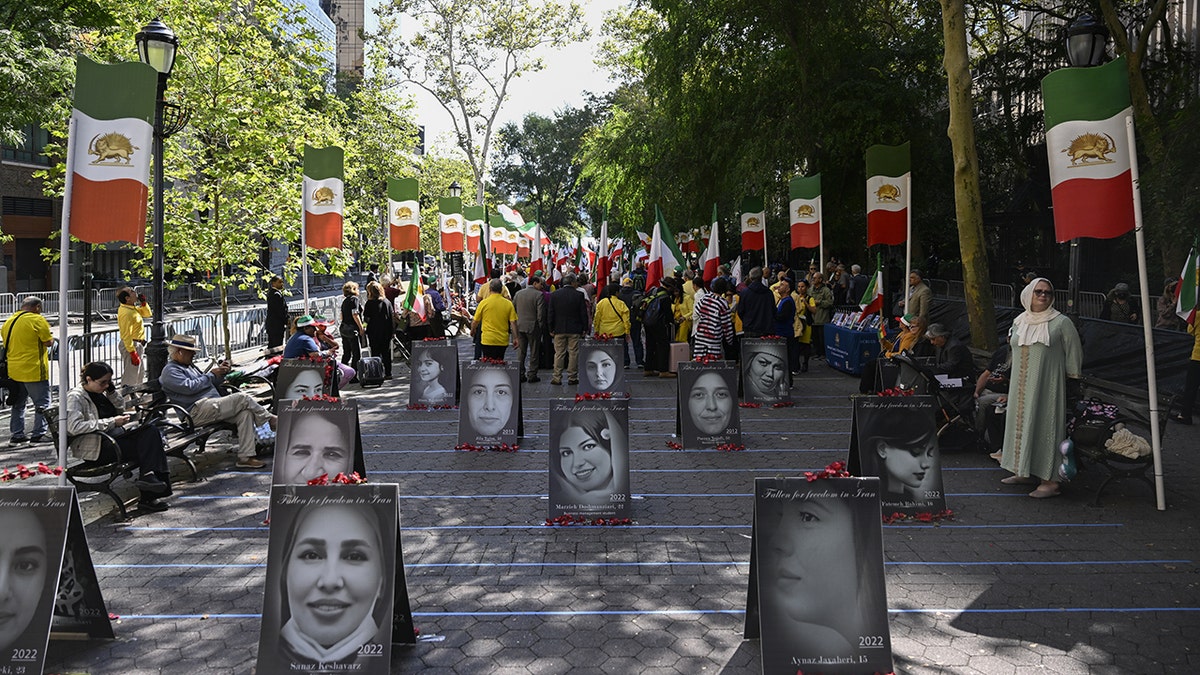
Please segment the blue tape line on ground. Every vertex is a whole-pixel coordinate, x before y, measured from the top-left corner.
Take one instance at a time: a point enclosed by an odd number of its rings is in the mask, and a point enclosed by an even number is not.
[[[628,567],[749,566],[748,561],[638,561],[616,562],[518,562],[416,563],[406,564],[404,568],[524,568],[547,567]],[[967,562],[945,561],[885,561],[885,566],[1054,566],[1077,565],[1094,566],[1168,564],[1192,564],[1192,560],[1086,560],[1069,562],[1057,561],[975,561]],[[266,563],[197,563],[144,564],[99,564],[94,567],[109,569],[162,569],[185,568],[219,569],[224,568],[257,568],[266,567]]]
[[[485,494],[463,495],[398,495],[398,499],[411,500],[452,500],[491,499],[526,499],[547,497],[546,493],[532,493],[530,494]],[[633,498],[694,498],[698,497],[717,498],[752,498],[754,493],[634,493]],[[268,499],[269,495],[185,495],[176,498],[180,500],[204,501],[249,499],[258,500]],[[946,493],[945,497],[1022,497],[1028,495],[1005,493]]]
[[[1023,529],[1124,527],[1123,523],[1044,523],[967,525],[939,523],[915,523],[902,525],[884,525],[883,529],[937,529],[941,530],[970,529]],[[530,529],[542,529],[548,527],[542,523],[536,524],[419,526],[401,527],[401,531],[464,531]],[[746,524],[718,525],[654,524],[633,524],[616,528],[609,526],[569,526],[573,529],[750,529],[752,525]],[[169,532],[269,531],[267,526],[249,527],[160,527],[128,526],[123,528],[126,531]]]

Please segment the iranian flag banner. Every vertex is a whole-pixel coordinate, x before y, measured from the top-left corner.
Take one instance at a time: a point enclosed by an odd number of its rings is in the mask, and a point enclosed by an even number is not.
[[[524,230],[526,225],[525,221],[519,212],[515,209],[506,204],[497,204],[497,210],[500,215],[508,225],[510,229],[518,231]]]
[[[1125,121],[1132,113],[1126,64],[1123,57],[1102,66],[1091,68],[1067,68],[1054,71],[1042,80],[1046,134],[1056,238],[1060,243],[1079,237],[1114,238],[1134,228],[1133,185]]]
[[[789,212],[791,248],[820,248],[822,233],[822,206],[820,173],[809,177],[795,177],[789,183]]]
[[[910,207],[911,162],[909,142],[896,146],[873,145],[866,150],[867,242],[868,246],[879,244],[894,245],[904,243],[908,236],[908,211]]]
[[[464,250],[465,242],[465,221],[461,197],[449,197],[447,198],[439,198],[439,226],[441,250],[445,252],[460,252]]]
[[[713,211],[711,229],[707,247],[700,260],[700,265],[706,285],[711,283],[717,276],[720,260],[718,217],[716,204],[714,204]]]
[[[421,321],[426,319],[427,310],[424,303],[424,290],[420,277],[418,264],[414,261],[412,265],[412,270],[406,294],[402,302],[402,307],[407,310],[417,315]]]
[[[507,245],[507,234],[506,223],[501,216],[494,214],[490,214],[488,219],[489,225],[490,238],[488,242],[488,246],[493,254],[498,255],[508,254]]]
[[[650,289],[660,284],[665,275],[674,272],[675,267],[682,264],[683,258],[671,233],[664,221],[661,213],[656,204],[656,221],[651,238],[651,245],[647,269],[646,289]]]
[[[601,227],[597,262],[596,287],[597,297],[606,284],[611,273],[612,268],[610,256],[610,243],[608,237],[607,208],[605,206]]]
[[[406,178],[402,179],[387,179],[390,246],[392,250],[416,250],[420,248],[419,184],[417,178]]]
[[[82,241],[98,244],[114,241],[127,241],[138,247],[144,246],[157,79],[157,73],[151,66],[138,62],[102,65],[80,55],[77,59],[76,83],[72,115],[74,130],[69,141],[70,172],[67,182],[70,216],[69,233]]]
[[[482,236],[486,215],[486,208],[482,206],[468,206],[463,209],[465,224],[466,247],[467,251],[474,254],[479,252],[480,244],[480,237]]]
[[[527,259],[531,258],[531,239],[522,233],[514,233],[518,236],[517,245],[517,254],[518,258],[523,258]]]
[[[519,232],[513,229],[504,229],[505,243],[505,249],[504,253],[510,255],[517,255],[519,246],[518,246],[521,236]]]
[[[650,250],[652,239],[651,235],[641,231],[636,232],[640,242],[646,251]]]
[[[1189,325],[1196,325],[1197,304],[1200,299],[1200,255],[1197,254],[1197,250],[1193,247],[1181,272],[1176,289],[1176,314]]]
[[[876,272],[871,278],[867,288],[859,303],[863,316],[878,312],[882,313],[883,307],[883,287],[882,264],[881,256],[877,256],[877,261]]]
[[[490,274],[492,266],[488,251],[488,242],[481,239],[480,248],[476,257],[473,280],[474,284],[474,290],[477,290],[490,279]]]
[[[337,147],[319,148],[305,144],[303,153],[304,171],[304,211],[305,243],[307,247],[315,249],[341,249],[343,242],[343,219],[344,197],[343,170],[343,148]]]
[[[742,246],[742,250],[765,250],[765,210],[764,201],[761,196],[743,197],[740,208],[741,214],[740,218]]]

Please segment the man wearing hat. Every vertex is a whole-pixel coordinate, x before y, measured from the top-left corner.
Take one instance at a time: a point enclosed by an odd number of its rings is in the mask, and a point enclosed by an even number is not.
[[[37,412],[37,408],[47,408],[50,404],[49,366],[47,349],[53,342],[49,324],[41,314],[43,301],[37,297],[29,296],[23,301],[19,311],[13,314],[0,329],[0,336],[6,349],[8,374],[14,385],[10,390],[10,445],[19,445],[30,441],[37,443],[44,440],[47,430],[47,421]],[[34,426],[32,436],[27,438],[25,432],[25,414],[26,402],[31,399],[34,406]]]
[[[194,336],[176,334],[168,342],[168,360],[159,379],[160,384],[170,403],[178,405],[188,411],[194,423],[199,426],[220,422],[236,422],[238,434],[238,449],[236,467],[242,469],[262,469],[267,465],[255,457],[257,437],[256,428],[265,422],[269,423],[272,429],[276,428],[277,418],[246,392],[235,392],[222,397],[217,388],[231,369],[229,362],[221,362],[205,374],[192,364],[197,348]]]
[[[336,345],[327,350],[322,350],[316,338],[316,334],[320,327],[319,323],[312,315],[305,315],[296,320],[296,331],[288,341],[283,353],[283,358],[299,358],[313,356],[336,356]]]

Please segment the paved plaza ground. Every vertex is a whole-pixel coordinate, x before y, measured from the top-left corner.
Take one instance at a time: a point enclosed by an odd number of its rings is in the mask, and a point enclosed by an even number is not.
[[[456,452],[456,411],[407,411],[406,367],[381,389],[346,391],[359,404],[369,479],[399,484],[408,593],[424,642],[394,651],[391,671],[431,673],[758,673],[759,645],[741,639],[749,565],[753,478],[815,470],[846,456],[855,379],[815,362],[812,371],[797,379],[795,408],[742,409],[745,452],[679,451],[667,448],[676,410],[676,381],[631,375],[633,526],[602,528],[546,527],[548,399],[574,392],[543,382],[523,385],[526,436],[518,454]],[[956,515],[952,522],[883,527],[893,652],[898,673],[1192,673],[1200,669],[1200,539],[1196,535],[1200,437],[1192,427],[1169,425],[1164,444],[1168,511],[1158,512],[1148,486],[1130,481],[1109,489],[1102,507],[1090,503],[1101,473],[1089,469],[1057,499],[1031,500],[1023,488],[1000,485],[1004,472],[982,453],[944,457],[946,502]],[[108,608],[118,616],[115,641],[51,641],[46,673],[112,675],[253,673],[258,642],[267,544],[266,514],[269,473],[237,473],[223,443],[202,457],[203,482],[178,484],[171,510],[115,524],[110,501],[88,494],[84,500],[88,535]],[[51,459],[49,446],[1,454],[3,465]]]

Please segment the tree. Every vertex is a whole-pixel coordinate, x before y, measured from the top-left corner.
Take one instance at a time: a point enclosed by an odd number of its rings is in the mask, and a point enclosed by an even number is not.
[[[393,0],[382,7],[379,37],[392,48],[390,62],[400,71],[402,79],[432,93],[452,119],[458,147],[464,152],[472,169],[477,202],[482,203],[494,130],[500,110],[509,98],[508,86],[516,78],[543,69],[543,60],[535,54],[544,46],[566,44],[586,38],[581,11],[577,3],[537,2],[530,0]],[[415,17],[420,27],[411,38],[401,38],[398,33],[401,14]]]
[[[963,278],[973,346],[989,350],[996,349],[996,332],[994,308],[983,228],[982,205],[979,184],[979,169],[975,143],[973,116],[973,95],[966,36],[964,0],[940,0],[943,22],[944,48],[944,66],[947,74],[950,123],[947,131],[953,149],[954,171],[954,191],[960,250],[963,263]]]
[[[595,113],[592,107],[577,109],[569,107],[556,113],[553,119],[534,114],[527,115],[521,124],[509,123],[500,128],[492,175],[499,193],[521,203],[527,210],[526,217],[532,219],[536,213],[548,237],[563,238],[569,229],[574,232],[585,209],[583,198],[586,192],[586,183],[581,176],[581,167],[578,157],[584,135],[595,122]]]

